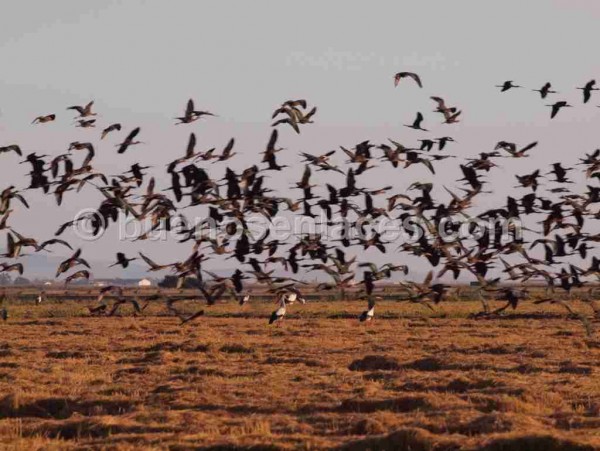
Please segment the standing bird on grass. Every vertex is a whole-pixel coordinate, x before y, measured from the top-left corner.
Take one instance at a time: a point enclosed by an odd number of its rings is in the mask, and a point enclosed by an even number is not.
[[[278,323],[283,320],[284,317],[286,313],[286,307],[285,296],[281,295],[279,298],[279,308],[272,312],[271,316],[269,320],[269,324]]]
[[[375,302],[375,297],[373,296],[368,296],[368,306],[367,310],[363,311],[359,317],[359,321],[362,322],[368,322],[372,320],[373,320],[374,316]]]
[[[250,299],[250,295],[246,294],[247,295],[240,296],[238,301],[240,306],[243,306],[247,304],[248,303]]]
[[[43,290],[41,290],[36,300],[36,305],[38,305],[47,300],[46,292]]]

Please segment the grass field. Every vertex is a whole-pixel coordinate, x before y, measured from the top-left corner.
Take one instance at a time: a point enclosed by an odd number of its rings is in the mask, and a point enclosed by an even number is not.
[[[159,305],[151,305],[142,316],[134,317],[128,305],[114,318],[91,318],[81,302],[63,301],[34,306],[30,303],[11,305],[9,321],[0,324],[0,448],[5,449],[231,449],[322,449],[326,448],[440,450],[468,449],[513,450],[600,449],[600,336],[588,336],[580,321],[568,318],[559,306],[527,304],[501,318],[471,320],[468,315],[481,309],[478,302],[445,303],[433,314],[421,306],[392,302],[378,303],[376,319],[370,324],[358,324],[355,318],[364,308],[364,302],[331,303],[317,302],[289,307],[288,316],[280,327],[267,326],[267,318],[274,305],[256,302],[241,308],[232,303],[205,308],[207,315],[183,327]],[[587,313],[586,306],[574,303],[576,310]]]

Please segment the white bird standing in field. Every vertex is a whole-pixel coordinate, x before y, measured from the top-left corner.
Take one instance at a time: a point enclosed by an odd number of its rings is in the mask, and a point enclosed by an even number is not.
[[[369,296],[368,301],[368,309],[362,312],[360,316],[359,317],[359,321],[362,322],[366,322],[371,321],[374,317],[375,302],[375,298],[371,296]]]
[[[44,290],[42,290],[39,294],[36,300],[36,305],[38,305],[42,303],[42,302],[46,300],[46,294]]]
[[[273,323],[281,321],[284,317],[286,312],[286,304],[285,295],[281,295],[283,296],[280,296],[279,304],[279,308],[272,312],[269,322],[269,324],[273,324]]]
[[[242,306],[249,302],[250,299],[250,295],[249,294],[245,294],[247,295],[241,296],[239,298],[239,305]]]

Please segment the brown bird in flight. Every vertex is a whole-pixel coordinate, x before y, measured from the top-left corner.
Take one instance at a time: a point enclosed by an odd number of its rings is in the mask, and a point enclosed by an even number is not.
[[[67,110],[75,110],[79,113],[78,117],[83,118],[91,116],[97,116],[95,115],[97,114],[92,112],[92,107],[94,103],[94,101],[90,101],[87,105],[83,106],[72,106],[67,108]]]
[[[138,128],[133,129],[130,133],[121,144],[117,144],[118,148],[119,146],[118,153],[120,154],[124,153],[128,148],[128,147],[132,145],[140,144],[143,142],[139,141],[134,141],[135,137],[139,134],[140,130],[140,127],[136,127]]]
[[[101,139],[104,139],[108,134],[109,133],[113,131],[120,131],[121,129],[121,124],[119,123],[115,123],[113,124],[112,124],[103,130],[101,135]]]
[[[32,122],[32,124],[41,123],[45,123],[54,121],[56,119],[56,115],[54,114],[49,114],[47,115],[39,116],[35,118]]]
[[[416,84],[421,88],[423,87],[422,84],[420,77],[416,73],[410,72],[399,72],[395,74],[394,79],[394,86],[397,87],[400,82],[403,78],[409,78],[413,79]]]

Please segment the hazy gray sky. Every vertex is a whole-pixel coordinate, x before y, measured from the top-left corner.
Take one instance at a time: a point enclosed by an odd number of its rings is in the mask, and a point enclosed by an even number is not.
[[[431,137],[451,134],[459,142],[447,151],[465,158],[490,149],[500,139],[520,142],[541,141],[528,160],[507,162],[490,180],[499,200],[514,184],[514,175],[557,161],[575,162],[578,155],[596,148],[600,95],[583,107],[577,87],[600,74],[598,54],[600,3],[593,1],[383,1],[379,2],[315,1],[294,2],[272,1],[67,1],[37,2],[24,0],[4,6],[0,21],[0,112],[0,145],[17,142],[27,151],[57,155],[73,140],[92,141],[97,147],[97,168],[109,174],[119,173],[139,158],[159,168],[183,152],[190,131],[197,133],[201,147],[221,147],[234,135],[241,156],[230,163],[239,170],[257,160],[268,138],[271,111],[286,98],[304,98],[319,108],[313,125],[304,128],[300,137],[290,130],[281,131],[281,141],[291,154],[283,160],[297,162],[297,151],[318,153],[366,139],[382,142],[389,137],[411,145],[424,136],[401,125],[413,121],[416,110],[424,112]],[[82,196],[68,195],[60,211],[52,205],[52,198],[28,194],[33,210],[17,214],[14,224],[25,232],[40,236],[40,223],[49,235],[79,208],[97,205],[100,199],[92,190]],[[494,86],[508,78],[533,89],[550,80],[560,93],[551,100],[566,99],[578,105],[550,122],[548,104],[528,89],[499,94]],[[125,129],[142,126],[141,139],[148,143],[118,157],[113,144],[119,139],[97,140],[101,127],[113,122],[122,122]],[[68,105],[85,103],[94,98],[100,126],[94,131],[74,129]],[[464,111],[461,124],[443,127],[428,96],[441,95]],[[375,183],[394,179],[400,189],[416,179],[433,179],[426,171],[413,167],[410,173],[385,169],[364,178]],[[189,97],[194,98],[198,107],[220,115],[191,126],[173,126],[173,117],[181,113]],[[15,164],[19,159],[13,154],[0,156],[0,178],[23,187],[28,166]],[[409,84],[393,88],[392,76],[399,70],[417,71],[424,81],[423,91]],[[84,245],[85,250],[109,259],[117,247],[106,238],[103,245]],[[57,112],[58,122],[44,126],[30,126],[35,115]],[[441,168],[435,179],[453,186],[458,162],[453,160],[451,174]],[[186,254],[190,248],[159,247],[154,252],[167,258]],[[300,178],[301,169],[272,177],[276,184]]]

